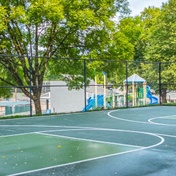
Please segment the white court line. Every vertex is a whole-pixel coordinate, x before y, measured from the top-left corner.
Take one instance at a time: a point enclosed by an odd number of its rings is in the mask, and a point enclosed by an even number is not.
[[[157,135],[162,136],[173,138],[176,138],[176,135],[169,135],[160,133],[156,133]]]
[[[137,123],[148,124],[152,125],[150,124],[156,125],[171,126],[176,126],[176,125],[168,124],[158,123],[151,121],[153,120],[161,118],[165,118],[169,117],[176,116],[176,115],[172,115],[168,116],[167,114],[167,116],[163,116],[151,118],[147,121],[149,122],[145,122],[132,120],[120,118],[112,115],[110,114],[113,112],[120,111],[118,110],[114,110],[107,113],[108,116],[117,120],[125,121],[130,122]]]
[[[7,176],[15,176],[31,173],[47,170],[56,168],[60,167],[67,166],[80,163],[96,160],[110,157],[130,153],[138,151],[140,151],[151,148],[156,147],[162,144],[163,142],[164,144],[164,138],[158,135],[151,133],[136,131],[124,130],[120,130],[114,129],[114,131],[119,131],[137,133],[150,135],[154,136],[158,138],[160,138],[160,142],[156,144],[150,146],[144,147],[140,147],[142,148],[127,151],[119,153],[112,154],[98,157],[87,159],[79,161],[69,163],[53,166],[42,168],[34,170],[18,173],[10,175]],[[106,129],[104,130],[110,131],[113,129]],[[40,134],[45,135],[45,134],[37,132],[36,133]],[[72,138],[74,137],[70,137],[68,138]],[[92,129],[95,130],[95,128]],[[59,136],[57,135],[56,135],[57,137]],[[81,139],[76,139],[79,140]],[[46,135],[48,135],[47,133]],[[69,132],[69,129],[68,130]]]
[[[50,130],[38,131],[39,132],[50,132],[59,131],[63,131],[69,129],[73,130],[73,132],[75,128],[75,130],[82,129],[92,129],[92,127],[88,127],[76,126],[56,126],[40,125],[0,125],[0,127],[9,127],[7,128],[12,127],[30,127],[45,128],[66,128],[64,129]],[[37,132],[37,131],[33,131],[35,132],[21,133],[6,135],[1,136],[0,134],[0,139],[1,137],[16,136],[20,135],[31,134]],[[93,129],[98,129],[96,128],[95,128]]]
[[[31,118],[30,115],[29,115],[25,117],[13,118],[9,119],[5,119],[1,118],[0,121],[0,122],[3,121],[1,122],[7,121],[11,121],[15,120],[16,122],[16,120],[27,119],[29,120],[35,118],[33,119],[37,119],[38,117],[38,119],[45,118],[55,118],[65,116],[71,116],[75,114],[76,115],[78,115],[86,113],[92,113],[92,111],[88,112],[82,112],[68,113],[58,114],[44,115],[43,113],[43,116],[37,116],[33,115]],[[96,110],[95,112],[97,112]]]
[[[51,136],[60,138],[64,138],[73,140],[77,140],[91,142],[100,143],[104,144],[117,145],[129,147],[139,148],[140,146],[140,148],[144,146],[141,146],[131,145],[119,143],[109,142],[96,140],[90,139],[85,138],[73,137],[62,135],[57,135],[51,134],[40,132],[36,132],[36,134],[44,135],[47,136]],[[83,130],[82,128],[81,130]],[[69,129],[68,131],[70,131]]]
[[[149,148],[147,147],[152,148],[158,146],[158,144],[160,145],[164,142],[164,138],[163,138],[160,136],[156,134],[147,132],[137,131],[130,130],[114,129],[98,128],[92,128],[88,129],[79,129],[82,130],[90,130],[94,131],[92,130],[101,131],[107,131],[120,132],[133,133],[143,134],[156,137],[160,139],[160,142],[156,144],[150,146],[144,147],[142,148]],[[59,135],[48,134],[47,132],[50,132],[48,131],[42,131],[38,132],[35,133],[37,133],[45,135],[46,135],[61,136]],[[84,138],[79,138],[71,137],[67,136],[68,139],[69,138],[80,140],[80,139],[84,140]],[[88,141],[92,141],[90,140],[88,139]],[[69,130],[70,129],[66,130],[69,131]],[[66,137],[66,136],[62,136],[65,137]],[[162,142],[161,144],[159,143]],[[60,131],[59,129],[58,131]],[[47,134],[45,134],[46,132]],[[87,140],[86,138],[85,140]],[[98,140],[97,142],[99,142]]]
[[[74,127],[74,129],[71,129],[73,126],[69,126],[65,129],[52,130],[48,130],[40,131],[26,133],[22,133],[10,135],[0,136],[0,138],[10,137],[23,135],[34,134],[39,134],[55,136],[56,137],[61,135],[58,135],[48,134],[48,132],[52,132],[73,131],[84,131],[86,130],[95,131],[93,130],[97,131],[101,131],[118,132],[135,133],[149,135],[153,136],[158,137],[158,136],[152,133],[139,131],[126,130],[118,129],[101,128],[87,127],[74,126]],[[75,139],[74,138],[74,137],[63,136],[66,138],[71,138]],[[83,138],[75,138],[76,139],[80,140],[84,140]],[[123,144],[121,145],[125,145],[127,144]],[[140,147],[142,146],[138,146],[136,147]],[[91,141],[91,140],[92,139],[88,140]],[[96,141],[99,142],[101,141]],[[62,127],[61,125],[60,127]],[[65,127],[64,125],[63,127]],[[86,140],[88,139],[84,139]],[[118,145],[120,145],[119,143]]]
[[[145,122],[132,120],[120,118],[115,116],[111,115],[111,113],[119,111],[120,110],[114,110],[107,113],[108,116],[117,120],[127,121],[128,122],[137,123],[150,124],[149,122]]]
[[[6,176],[17,176],[21,175],[26,174],[37,172],[47,170],[61,167],[68,166],[76,164],[80,164],[80,163],[96,160],[106,158],[115,156],[129,153],[134,152],[141,150],[142,149],[134,149],[134,150],[122,152],[121,153],[117,153],[109,155],[101,156],[102,157],[97,157],[89,159],[87,159],[79,161],[68,163],[59,165],[51,166],[52,167],[47,167],[39,169],[28,171],[14,174],[8,175]]]
[[[12,125],[0,125],[0,127],[14,127],[12,126],[17,127],[36,127],[47,128],[51,127],[52,128],[61,128],[59,127],[64,128],[62,127],[67,128],[75,128],[75,126],[58,126],[54,125],[56,126],[50,125],[29,125],[31,124],[27,125],[23,125],[23,124],[18,125],[14,125],[10,124]],[[79,128],[81,128],[80,126]]]
[[[12,125],[0,125],[0,127],[30,127],[45,128],[64,128],[68,129],[66,128],[71,129],[69,128],[75,129],[79,128],[80,129],[99,129],[101,128],[93,127],[88,127],[84,126],[86,127],[82,126],[64,126],[66,125],[62,126],[58,126],[54,125],[56,126],[50,125],[29,125],[31,124],[27,125],[19,124],[21,125],[16,125],[10,124]]]
[[[161,123],[153,122],[153,120],[160,119],[174,119],[171,117],[176,117],[176,115],[173,115],[169,116],[165,116],[150,118],[148,121],[149,123],[157,125],[169,126],[173,126],[171,127],[176,126],[176,124],[167,124]]]
[[[66,128],[61,130],[72,129],[70,130],[79,129],[89,129],[92,127],[87,127],[73,126],[49,126],[43,125],[45,126],[41,125],[15,125],[17,127],[22,127],[20,126],[28,127],[32,127],[30,126],[34,127],[38,127],[42,128],[40,127],[48,128],[52,127],[57,128],[55,127],[62,128]],[[6,135],[1,136],[0,134],[0,138],[11,137],[21,135],[33,134],[34,133],[38,131],[34,131],[35,132],[21,133]],[[43,131],[39,131],[40,132],[44,132],[49,131],[47,132],[61,131],[59,130],[47,130]],[[14,125],[5,125],[5,127],[13,127]],[[3,124],[2,127],[4,127]]]
[[[4,138],[9,137],[19,136],[31,134],[34,134],[36,132],[30,132],[28,133],[21,133],[9,135],[0,136],[0,138]]]
[[[156,147],[164,143],[164,138],[163,138],[157,134],[150,133],[138,131],[128,131],[129,132],[137,132],[142,134],[146,134],[154,136],[160,138],[160,142],[156,144],[150,146],[144,147],[139,148],[141,149],[136,149],[120,153],[98,157],[84,160],[74,162],[60,165],[48,167],[47,168],[43,168],[35,170],[28,171],[26,172],[13,174],[13,176],[18,175],[22,175],[27,173],[31,173],[44,170],[66,166],[71,165],[88,161],[90,161],[98,159],[105,158],[113,156],[121,155],[124,154],[138,151],[151,148]],[[147,122],[135,121],[123,119],[110,115],[110,111],[109,113],[110,118],[111,117],[119,120],[123,120],[131,122],[140,123],[151,124]],[[83,131],[83,129],[88,130],[101,130],[104,128],[98,128],[84,127],[80,127]],[[109,131],[127,131],[127,130],[108,129],[104,129],[104,130]],[[40,127],[59,127],[57,126],[49,126],[33,125],[31,126]],[[75,128],[79,128],[79,126],[72,126]],[[68,129],[68,126],[59,126],[62,127],[67,127]],[[24,125],[29,127],[32,125]],[[48,132],[51,131],[53,130],[49,130],[48,129]],[[77,130],[75,129],[69,129],[72,130]],[[72,128],[70,125],[69,128]],[[58,131],[56,130],[54,130],[54,131]],[[21,126],[20,124],[19,126]]]

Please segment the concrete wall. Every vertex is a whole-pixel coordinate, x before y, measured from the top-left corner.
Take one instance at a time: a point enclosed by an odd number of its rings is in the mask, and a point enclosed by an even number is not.
[[[67,84],[63,81],[51,81],[50,84],[51,88],[50,90],[51,92],[50,97],[51,95],[50,103],[51,103],[50,105],[52,112],[62,113],[63,112],[73,112],[82,111],[82,110],[84,107],[84,91],[83,89],[79,90],[74,90],[74,89],[70,91],[66,85]]]

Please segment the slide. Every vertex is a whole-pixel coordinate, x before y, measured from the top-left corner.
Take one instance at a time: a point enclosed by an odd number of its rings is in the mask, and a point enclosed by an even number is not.
[[[95,107],[95,98],[90,97],[88,100],[88,103],[85,108],[84,107],[82,111],[84,112],[88,110],[90,110],[90,109]],[[103,105],[103,95],[97,95],[98,107],[102,107]]]
[[[158,98],[152,95],[152,94],[150,90],[150,86],[147,86],[147,98],[151,99],[150,100],[150,104],[158,104]]]

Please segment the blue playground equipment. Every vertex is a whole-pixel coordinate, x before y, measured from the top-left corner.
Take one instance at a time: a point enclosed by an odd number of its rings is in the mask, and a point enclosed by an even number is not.
[[[158,104],[158,99],[157,97],[152,95],[150,86],[146,86],[147,83],[145,79],[142,78],[136,74],[133,74],[125,80],[124,81],[124,90],[125,90],[122,95],[122,98],[124,98],[122,106],[125,106],[126,90],[126,85],[129,85],[131,89],[131,91],[128,90],[128,102],[129,102],[131,106],[135,106],[146,105],[146,99],[147,97],[150,101],[149,103],[147,100],[147,103],[152,104]],[[97,95],[97,98],[95,98],[95,94],[93,97],[88,98],[86,107],[84,107],[82,111],[86,111],[104,107],[104,95]],[[112,94],[111,96],[107,97],[106,98],[106,108],[111,108],[113,104],[114,107],[114,102],[122,101],[120,100],[121,99],[117,100],[117,96],[113,98]],[[95,101],[97,101],[97,105],[96,107]]]
[[[158,98],[152,95],[152,94],[150,90],[150,86],[147,86],[147,98],[151,99],[150,100],[150,104],[158,104]]]
[[[84,107],[82,111],[84,112],[88,110],[90,110],[90,109],[95,107],[95,97],[91,98],[93,97],[89,97],[88,102],[88,103],[85,108]],[[104,100],[102,99],[104,98],[103,95],[97,95],[97,106],[99,107],[103,107]]]

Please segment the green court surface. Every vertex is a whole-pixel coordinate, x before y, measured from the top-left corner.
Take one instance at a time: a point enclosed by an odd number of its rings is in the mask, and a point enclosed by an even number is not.
[[[90,141],[77,140],[45,135],[39,134],[24,134],[26,135],[21,135],[5,137],[1,137],[0,150],[0,167],[1,165],[0,175],[2,176],[19,173],[27,171],[50,167],[57,165],[61,165],[69,163],[74,162],[96,158],[114,154],[131,150],[134,150],[134,147],[127,147],[119,145],[103,143]],[[5,148],[2,146],[6,146]]]
[[[36,117],[32,117],[4,120],[0,120],[0,176],[89,176],[175,176],[176,170],[176,107],[155,106],[153,107],[133,108],[82,113],[62,114]]]

